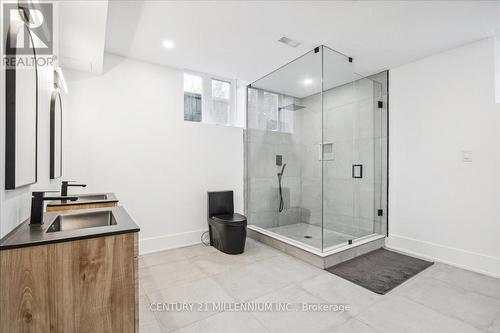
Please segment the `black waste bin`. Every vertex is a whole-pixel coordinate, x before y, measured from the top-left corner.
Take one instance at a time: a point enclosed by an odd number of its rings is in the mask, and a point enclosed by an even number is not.
[[[246,237],[246,231],[247,221],[246,217],[240,214],[234,213],[233,191],[218,191],[214,192],[208,192],[208,217],[207,215],[209,229],[210,245],[227,254],[239,254],[244,252]]]

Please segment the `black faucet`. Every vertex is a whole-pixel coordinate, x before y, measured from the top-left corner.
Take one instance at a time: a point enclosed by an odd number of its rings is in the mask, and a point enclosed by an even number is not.
[[[49,200],[59,200],[64,199],[74,201],[78,199],[78,197],[67,197],[69,196],[61,197],[63,196],[46,197],[44,196],[45,192],[43,191],[37,191],[32,193],[31,214],[30,225],[40,225],[43,223],[43,219],[44,201]]]
[[[61,196],[67,196],[68,194],[68,187],[85,187],[88,185],[84,184],[69,184],[73,181],[62,181],[61,188]]]

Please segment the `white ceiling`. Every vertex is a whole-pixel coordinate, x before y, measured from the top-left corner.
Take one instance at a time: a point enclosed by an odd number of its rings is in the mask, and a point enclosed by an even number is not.
[[[102,73],[103,61],[108,4],[108,0],[93,1],[83,0],[61,1],[57,3],[59,12],[59,51],[61,66],[65,67],[98,74]]]
[[[106,37],[106,51],[154,63],[189,69],[252,82],[319,45],[324,44],[354,58],[354,71],[363,75],[371,74],[398,66],[467,43],[493,35],[499,24],[500,2],[492,1],[233,1],[198,2],[198,1],[113,1],[109,3]],[[296,49],[276,42],[281,36],[287,36],[302,43]],[[164,39],[175,41],[175,48],[168,50],[160,45]]]

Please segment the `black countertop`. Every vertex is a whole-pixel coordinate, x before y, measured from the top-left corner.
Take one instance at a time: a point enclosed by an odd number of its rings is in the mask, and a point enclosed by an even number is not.
[[[46,244],[51,243],[71,241],[119,234],[128,233],[139,232],[140,229],[131,218],[122,206],[114,207],[76,210],[61,212],[46,212],[43,217],[44,223],[39,226],[30,226],[29,219],[25,221],[0,240],[0,251],[8,249]],[[50,226],[59,215],[75,215],[92,212],[98,212],[101,211],[111,211],[115,218],[117,224],[111,225],[85,228],[74,230],[66,230],[55,232],[46,232]]]

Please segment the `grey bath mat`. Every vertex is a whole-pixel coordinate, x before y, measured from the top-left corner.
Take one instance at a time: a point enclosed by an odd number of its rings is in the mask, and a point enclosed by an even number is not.
[[[380,294],[384,294],[418,273],[422,271],[434,263],[384,249],[379,249],[363,255],[337,265],[326,269],[329,272],[339,276],[374,292]]]

